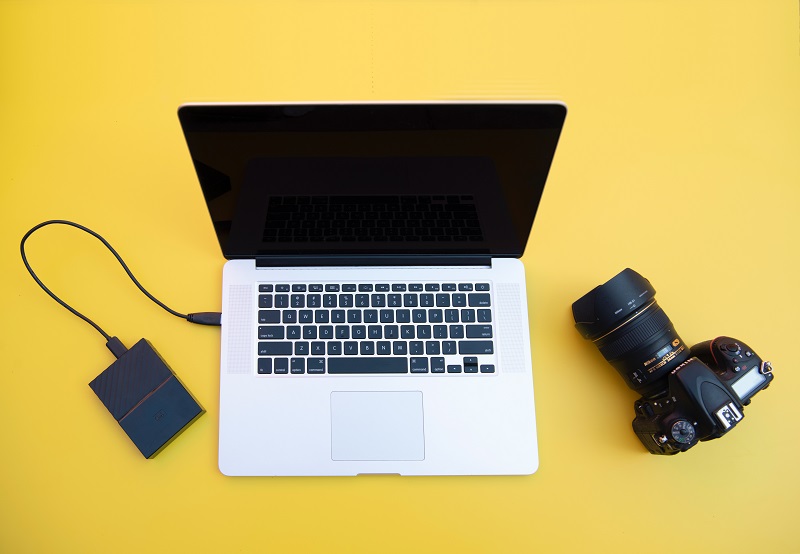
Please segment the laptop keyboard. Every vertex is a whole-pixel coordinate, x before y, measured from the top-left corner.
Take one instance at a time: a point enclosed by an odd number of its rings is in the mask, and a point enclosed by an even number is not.
[[[258,294],[258,326],[257,371],[259,375],[390,374],[494,374],[495,370],[493,318],[490,283],[432,283],[366,283],[334,284],[302,283],[260,284]]]

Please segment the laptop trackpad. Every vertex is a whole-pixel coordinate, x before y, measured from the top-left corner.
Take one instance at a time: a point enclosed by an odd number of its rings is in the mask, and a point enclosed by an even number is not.
[[[352,392],[338,391],[331,394],[332,436],[332,459],[336,461],[419,461],[424,460],[424,440],[422,391],[384,392]]]

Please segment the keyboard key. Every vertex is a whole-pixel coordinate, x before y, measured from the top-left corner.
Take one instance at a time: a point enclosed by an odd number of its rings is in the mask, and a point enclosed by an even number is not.
[[[280,323],[280,310],[259,310],[259,323]]]
[[[430,365],[431,373],[445,373],[446,369],[445,363],[445,359],[442,357],[433,357],[430,361]]]
[[[261,293],[267,292],[271,293],[274,289],[272,284],[262,284],[260,285],[259,286],[259,292],[263,292]]]
[[[285,339],[284,327],[279,325],[277,326],[259,326],[258,331],[258,337],[260,340],[275,339]]]
[[[435,284],[427,283],[429,284],[425,284],[425,291],[430,292],[437,292],[441,289],[439,284]]]
[[[328,355],[342,355],[342,343],[339,341],[331,341],[327,343],[327,351]]]
[[[483,364],[481,365],[480,366],[480,372],[483,373],[495,373],[495,366],[492,364]]]
[[[491,305],[491,295],[488,293],[472,293],[468,295],[468,301],[470,307],[487,307]]]
[[[492,325],[466,325],[466,338],[492,338]]]
[[[458,290],[461,291],[472,291],[473,289],[473,285],[469,283],[462,283],[458,284]]]
[[[328,373],[333,374],[379,374],[408,373],[408,359],[391,357],[387,358],[378,357],[376,358],[332,358],[328,360]]]
[[[258,374],[272,374],[272,358],[258,358],[258,364],[257,368]]]
[[[293,353],[297,356],[305,356],[309,354],[309,342],[305,341],[298,341],[294,343],[295,348]]]
[[[343,284],[342,287],[342,291],[345,292],[356,292],[357,288],[355,284]]]
[[[277,308],[285,308],[289,307],[289,295],[285,294],[279,294],[275,295],[274,302],[274,306]]]
[[[373,285],[371,284],[359,284],[358,287],[358,291],[361,292],[372,292],[373,290]]]
[[[443,341],[442,344],[442,354],[447,355],[455,355],[457,352],[457,346],[455,341]]]
[[[421,341],[410,341],[409,346],[409,351],[411,355],[420,355],[424,354],[424,343]]]
[[[463,325],[450,325],[449,328],[450,333],[450,338],[457,339],[464,338],[464,329]]]
[[[273,308],[272,295],[265,295],[263,294],[258,296],[258,308]]]
[[[312,325],[307,325],[302,327],[303,333],[303,339],[317,339],[317,327]],[[279,337],[282,338],[284,337]]]
[[[461,373],[462,369],[461,365],[447,365],[447,373]]]
[[[311,358],[307,360],[307,370],[308,374],[325,374],[325,358]]]
[[[375,346],[373,341],[362,341],[358,344],[360,344],[360,355],[375,355]]]
[[[358,343],[354,341],[348,341],[344,343],[344,354],[349,356],[358,354]]]
[[[485,309],[478,309],[477,312],[477,322],[492,322],[491,310]]]
[[[457,293],[452,295],[452,306],[457,307],[465,307],[467,302],[466,294],[462,293]]]
[[[440,341],[425,341],[425,354],[429,356],[438,356],[440,353]]]
[[[293,284],[292,287],[292,292],[306,292],[307,288],[305,284]]]
[[[282,313],[282,320],[284,324],[289,324],[297,322],[297,310],[284,310],[280,313]]]
[[[445,293],[435,294],[436,307],[450,307],[450,295]]]
[[[311,349],[310,354],[316,356],[321,356],[325,354],[325,342],[315,341],[311,343]]]
[[[286,338],[292,340],[301,339],[301,326],[286,326]]]
[[[304,324],[309,324],[314,322],[314,312],[311,310],[300,310],[298,319],[299,323]]]
[[[361,310],[351,309],[347,311],[347,322],[352,324],[355,323],[361,323]]]
[[[378,311],[370,309],[368,310],[364,310],[363,317],[364,323],[378,323]]]
[[[477,283],[475,286],[475,290],[478,291],[489,291],[490,287],[489,283]]]
[[[258,349],[258,356],[287,356],[292,354],[292,342],[259,342]]]
[[[445,291],[456,291],[457,287],[455,283],[447,283],[442,285],[442,290]]]
[[[458,341],[458,350],[460,355],[471,354],[493,354],[493,341]]]
[[[406,285],[404,284],[393,284],[392,287],[392,291],[395,292],[405,292],[406,290]]]
[[[277,292],[290,292],[290,285],[286,284],[279,284],[275,286],[276,293]]]
[[[319,309],[314,311],[314,322],[320,324],[324,324],[329,323],[329,311],[324,309]]]
[[[428,373],[428,359],[424,357],[410,357],[410,373]]]
[[[291,358],[291,374],[305,374],[305,360],[302,358]]]
[[[276,358],[274,361],[274,374],[288,374],[289,364],[289,359],[284,357],[285,358]]]
[[[387,341],[378,341],[376,345],[376,351],[378,355],[391,355],[392,351],[391,346],[391,342]]]
[[[392,343],[393,347],[393,354],[397,356],[403,356],[408,354],[408,346],[406,341],[396,341]]]

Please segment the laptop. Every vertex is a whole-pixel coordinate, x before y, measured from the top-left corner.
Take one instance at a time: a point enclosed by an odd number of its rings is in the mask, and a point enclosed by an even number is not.
[[[531,474],[539,468],[525,272],[521,261],[567,111],[563,104],[531,102],[190,104],[179,107],[179,119],[226,264],[223,270],[219,434],[219,469],[229,476],[301,476],[378,474],[433,475]]]

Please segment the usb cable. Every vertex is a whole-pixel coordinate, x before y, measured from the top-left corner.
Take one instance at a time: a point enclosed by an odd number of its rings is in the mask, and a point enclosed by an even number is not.
[[[117,252],[102,236],[86,227],[68,220],[48,220],[37,225],[30,229],[23,237],[20,244],[20,251],[24,265],[36,283],[54,300],[69,311],[94,327],[104,338],[109,349],[118,358],[128,350],[117,337],[109,335],[96,323],[70,306],[47,288],[34,272],[27,259],[25,248],[26,241],[34,232],[43,227],[56,224],[74,227],[83,231],[98,239],[114,255],[129,277],[142,293],[169,313],[195,324],[220,326],[221,322],[221,312],[200,312],[183,314],[170,308],[156,298],[143,287]]]

